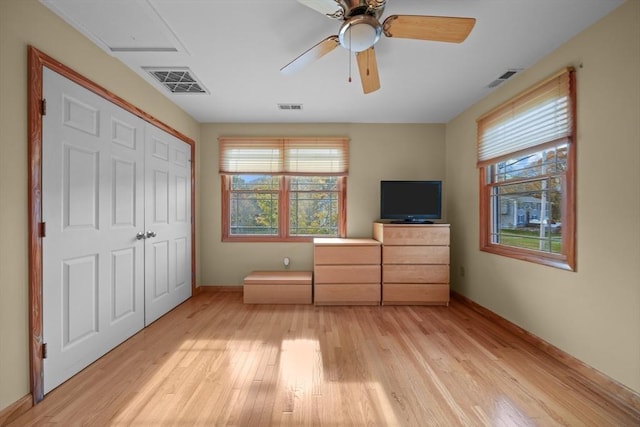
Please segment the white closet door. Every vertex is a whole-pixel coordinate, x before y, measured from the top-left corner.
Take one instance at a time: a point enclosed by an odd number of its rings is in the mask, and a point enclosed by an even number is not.
[[[147,125],[145,134],[146,144],[146,160],[145,165],[146,183],[145,210],[147,237],[145,241],[145,323],[149,324],[191,296],[191,207],[190,146],[177,138],[151,125]]]
[[[144,324],[144,240],[136,240],[136,233],[144,230],[144,122],[100,97],[45,67],[43,75],[43,88],[49,111],[43,118],[42,189],[43,210],[42,217],[46,224],[46,236],[43,240],[43,335],[49,356],[44,360],[44,392],[48,392],[142,328]]]
[[[43,337],[48,353],[44,361],[44,392],[47,393],[141,329],[191,296],[191,153],[189,145],[77,84],[46,68],[43,73],[43,90],[48,109],[43,119],[42,188],[43,220],[46,224],[46,235],[43,239]]]

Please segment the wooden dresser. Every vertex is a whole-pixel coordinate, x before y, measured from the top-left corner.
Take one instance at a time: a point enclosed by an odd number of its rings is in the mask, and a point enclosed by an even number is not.
[[[450,226],[446,224],[395,224],[376,222],[373,226],[373,235],[376,240],[382,243],[382,305],[449,305],[449,280],[450,276],[449,265],[449,254]]]
[[[381,255],[380,242],[372,239],[330,238],[314,238],[314,304],[319,305],[379,305],[381,300]]]

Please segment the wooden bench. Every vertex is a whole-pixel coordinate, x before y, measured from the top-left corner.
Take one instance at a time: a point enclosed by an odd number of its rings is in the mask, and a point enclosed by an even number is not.
[[[312,272],[306,271],[254,271],[244,278],[243,285],[243,299],[245,304],[312,304]]]

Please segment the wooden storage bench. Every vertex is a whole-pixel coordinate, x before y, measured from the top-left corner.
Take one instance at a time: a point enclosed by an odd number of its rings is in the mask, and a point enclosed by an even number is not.
[[[312,304],[312,272],[306,271],[254,271],[244,278],[243,287],[243,299],[245,304]]]

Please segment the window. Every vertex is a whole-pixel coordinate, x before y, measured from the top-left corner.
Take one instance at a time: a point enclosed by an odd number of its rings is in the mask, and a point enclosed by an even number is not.
[[[575,270],[575,89],[574,70],[566,69],[478,119],[478,164],[480,175],[480,249],[484,251],[569,270]]]
[[[220,171],[222,178],[222,240],[227,241],[307,241],[314,237],[344,237],[346,233],[346,177],[348,170],[348,140],[343,138],[307,139],[272,139],[220,138]]]
[[[330,176],[294,176],[286,180],[289,191],[289,236],[340,236],[339,226],[340,188],[342,184],[340,177]]]
[[[279,197],[281,185],[279,177],[267,175],[229,175],[227,198],[229,198],[229,234],[235,236],[257,235],[262,236],[279,236],[278,210],[279,204]]]

